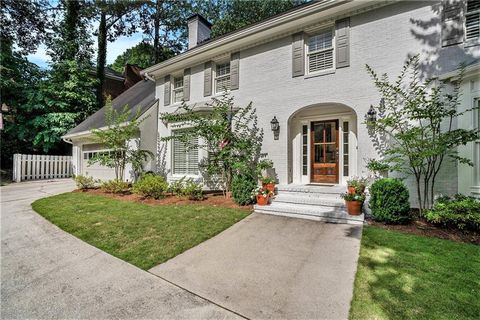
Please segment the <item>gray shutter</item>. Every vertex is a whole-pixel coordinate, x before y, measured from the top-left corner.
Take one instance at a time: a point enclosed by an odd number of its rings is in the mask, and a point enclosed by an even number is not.
[[[303,32],[293,35],[292,44],[292,77],[303,76],[305,72],[305,68],[304,45],[304,37]]]
[[[164,105],[166,106],[170,105],[171,93],[171,88],[170,75],[166,75],[168,76],[165,76],[164,87]]]
[[[204,96],[210,96],[212,93],[212,62],[210,61],[208,62],[206,62],[204,66]]]
[[[336,51],[336,68],[348,67],[350,64],[350,53],[349,36],[350,22],[350,18],[340,20],[336,21],[335,28],[336,32],[335,37],[336,41],[336,45],[335,49]]]
[[[239,66],[240,54],[241,53],[237,52],[231,55],[230,66],[230,79],[231,83],[230,85],[230,89],[233,90],[239,89]]]
[[[190,99],[190,72],[191,74],[190,68],[184,70],[183,83],[183,98],[185,101],[189,101]]]
[[[451,0],[447,0],[443,2],[442,23],[442,47],[458,44],[463,41],[463,35],[464,31],[463,26],[463,1]]]

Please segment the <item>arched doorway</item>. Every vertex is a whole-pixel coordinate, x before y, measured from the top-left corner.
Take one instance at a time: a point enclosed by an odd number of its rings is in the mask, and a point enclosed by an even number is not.
[[[357,171],[357,115],[353,109],[345,105],[337,103],[320,103],[300,108],[289,117],[288,124],[289,133],[288,148],[289,183],[298,184],[344,184],[348,178],[356,175]]]

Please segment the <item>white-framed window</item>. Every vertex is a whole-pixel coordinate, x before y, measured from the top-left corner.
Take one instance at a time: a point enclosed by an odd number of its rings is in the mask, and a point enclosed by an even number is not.
[[[184,94],[183,88],[184,86],[183,80],[183,76],[177,76],[179,77],[174,77],[173,86],[173,102],[180,102],[183,100]]]
[[[198,148],[188,148],[187,145],[194,145],[198,145],[198,137],[191,137],[188,144],[183,141],[179,139],[173,139],[172,142],[172,170],[173,174],[178,175],[197,175],[199,172],[199,163]],[[174,137],[182,134],[186,129],[179,130],[172,131]]]
[[[218,63],[216,64],[215,73],[215,92],[222,92],[226,90],[230,90],[231,79],[230,75],[230,62],[225,62],[223,63]]]
[[[334,36],[333,29],[328,29],[310,37],[309,37],[307,45],[307,68],[309,73],[313,73],[328,70],[334,69]]]
[[[468,0],[467,5],[465,17],[465,40],[468,42],[475,42],[480,40],[480,0]]]

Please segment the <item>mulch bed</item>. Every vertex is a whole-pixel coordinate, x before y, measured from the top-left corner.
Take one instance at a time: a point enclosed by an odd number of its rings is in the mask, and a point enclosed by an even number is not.
[[[389,225],[375,221],[370,218],[367,218],[367,224],[385,229],[397,231],[408,234],[432,237],[466,243],[470,243],[480,245],[480,233],[467,230],[463,231],[456,229],[441,228],[432,224],[421,218],[414,220],[411,224],[403,225]]]
[[[119,194],[107,193],[100,189],[90,189],[86,190],[76,190],[73,192],[85,192],[125,201],[136,202],[151,205],[199,205],[219,207],[235,208],[237,209],[252,210],[253,206],[240,206],[234,202],[232,198],[225,198],[222,194],[216,193],[209,193],[205,194],[205,199],[197,201],[187,199],[189,198],[169,195],[161,199],[145,198],[139,195],[130,193],[124,194]]]

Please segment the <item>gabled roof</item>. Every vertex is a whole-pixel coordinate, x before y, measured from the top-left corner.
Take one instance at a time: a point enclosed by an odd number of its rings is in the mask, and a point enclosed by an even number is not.
[[[150,80],[142,80],[121,94],[112,101],[113,109],[119,112],[123,109],[125,105],[128,105],[131,111],[129,120],[131,120],[138,115],[139,116],[145,113],[150,107],[154,105],[157,100],[155,97],[155,82]],[[105,106],[99,110],[67,133],[63,138],[70,138],[70,137],[85,133],[93,129],[97,129],[106,126],[105,121],[105,114],[106,108]]]

